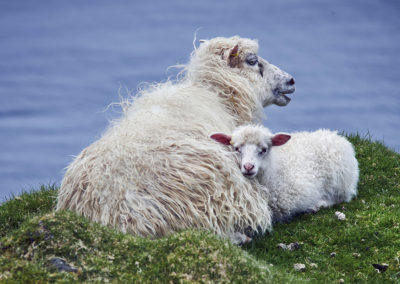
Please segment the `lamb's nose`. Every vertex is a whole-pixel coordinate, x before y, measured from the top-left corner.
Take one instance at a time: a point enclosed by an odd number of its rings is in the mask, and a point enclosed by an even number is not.
[[[295,81],[293,77],[292,77],[287,81],[287,85],[290,85],[291,86],[295,84]]]
[[[244,163],[244,167],[246,171],[251,171],[254,167],[254,165],[250,163],[246,163],[245,165]]]

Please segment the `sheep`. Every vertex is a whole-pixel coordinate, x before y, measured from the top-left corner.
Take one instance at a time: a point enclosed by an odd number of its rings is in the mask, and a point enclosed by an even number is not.
[[[206,41],[193,51],[189,62],[175,82],[170,81],[154,84],[123,103],[124,112],[121,118],[112,122],[101,138],[83,150],[67,168],[58,194],[56,210],[71,210],[92,220],[136,236],[159,237],[187,228],[204,228],[235,243],[249,240],[245,233],[248,228],[267,230],[271,227],[270,211],[258,183],[244,178],[235,165],[237,161],[234,154],[209,139],[208,134],[219,129],[231,131],[240,124],[260,120],[263,107],[272,104],[283,106],[289,103],[290,99],[287,95],[295,91],[294,78],[258,56],[258,42],[236,36],[229,38],[216,38]]]
[[[309,212],[316,212],[322,207],[328,207],[341,202],[349,202],[357,193],[357,186],[359,174],[358,164],[352,144],[336,132],[322,129],[314,132],[299,132],[290,134],[280,133],[274,135],[265,127],[258,125],[246,125],[236,129],[231,136],[219,133],[210,136],[215,140],[226,145],[232,145],[235,151],[240,153],[240,168],[243,175],[251,179],[256,178],[264,187],[273,216],[272,217],[274,222],[290,220],[294,215]]]

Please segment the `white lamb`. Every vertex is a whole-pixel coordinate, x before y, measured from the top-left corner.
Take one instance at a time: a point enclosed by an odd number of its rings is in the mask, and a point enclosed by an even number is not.
[[[265,188],[273,214],[273,221],[283,221],[295,214],[312,211],[316,212],[321,207],[328,207],[344,201],[349,202],[357,193],[357,186],[359,173],[358,164],[352,144],[335,132],[327,130],[320,130],[313,132],[300,132],[289,134],[282,133],[274,135],[266,128],[256,125],[248,125],[237,128],[231,136],[223,134],[215,134],[210,137],[226,145],[232,144],[235,150],[240,153],[240,168],[243,174],[250,178],[256,177]]]
[[[216,38],[204,42],[193,52],[189,64],[184,67],[184,75],[177,83],[168,82],[156,85],[140,93],[138,97],[128,102],[120,120],[116,121],[100,139],[82,151],[69,166],[62,182],[58,195],[57,210],[69,209],[93,220],[139,236],[161,236],[189,227],[210,229],[220,236],[228,237],[235,242],[246,240],[244,233],[248,227],[266,230],[271,226],[270,210],[258,182],[244,178],[237,166],[236,155],[208,138],[208,134],[217,130],[231,131],[240,124],[259,120],[263,107],[273,103],[282,106],[291,100],[285,95],[294,92],[294,78],[258,56],[258,45],[256,41],[237,37],[227,38]]]

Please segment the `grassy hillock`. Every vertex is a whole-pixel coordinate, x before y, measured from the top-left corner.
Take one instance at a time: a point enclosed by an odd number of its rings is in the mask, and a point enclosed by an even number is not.
[[[12,198],[0,206],[0,282],[67,282],[186,282],[319,283],[400,283],[400,155],[392,151],[379,142],[353,135],[348,137],[355,147],[360,168],[359,196],[351,202],[340,204],[332,208],[320,210],[317,214],[306,214],[286,224],[276,224],[272,232],[255,238],[253,242],[242,248],[236,247],[206,231],[186,230],[164,238],[153,240],[126,235],[91,222],[70,212],[53,212],[57,190],[56,186],[50,186]],[[296,250],[284,250],[276,246],[281,243],[297,243]],[[293,266],[297,263],[305,264],[305,271],[296,271]],[[346,220],[337,220],[335,211],[344,212]]]

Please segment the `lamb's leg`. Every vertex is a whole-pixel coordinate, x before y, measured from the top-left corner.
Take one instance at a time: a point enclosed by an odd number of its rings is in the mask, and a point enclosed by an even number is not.
[[[322,208],[326,207],[330,207],[332,205],[326,201],[322,200],[318,201],[311,209],[311,213],[315,214]]]

